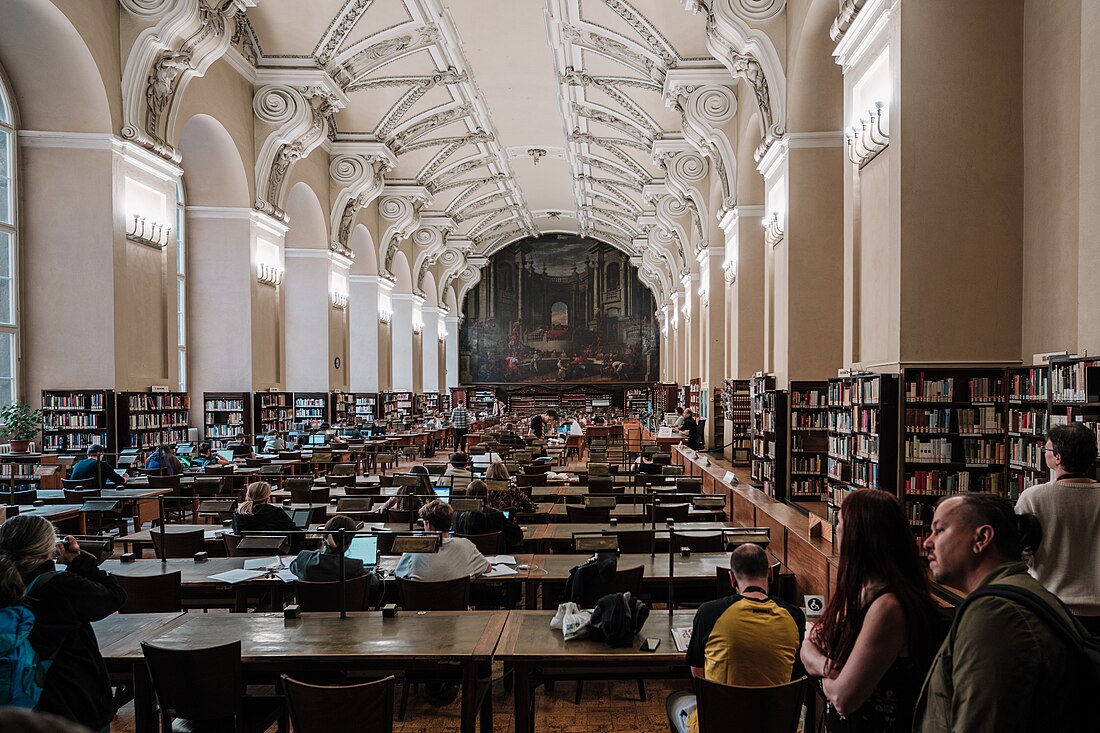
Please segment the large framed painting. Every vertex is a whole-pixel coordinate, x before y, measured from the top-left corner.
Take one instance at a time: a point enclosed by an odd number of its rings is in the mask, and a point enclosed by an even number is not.
[[[483,270],[481,281],[465,295],[464,306],[465,319],[460,333],[460,379],[465,383],[656,382],[659,367],[656,307],[652,292],[642,283],[627,254],[607,244],[576,236],[552,235],[516,242],[493,255]]]

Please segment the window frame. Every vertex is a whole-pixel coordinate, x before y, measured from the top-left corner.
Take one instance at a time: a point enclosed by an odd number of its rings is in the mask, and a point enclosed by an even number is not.
[[[0,129],[8,134],[8,149],[2,153],[9,156],[8,163],[10,210],[10,222],[0,221],[0,231],[8,234],[10,246],[10,282],[11,316],[10,323],[0,323],[0,333],[11,334],[11,396],[13,401],[22,401],[21,390],[23,386],[21,344],[21,280],[20,233],[21,229],[19,185],[18,118],[14,103],[14,95],[2,68],[0,68],[0,105],[5,111],[6,122],[0,119]]]
[[[186,239],[186,208],[183,184],[180,180],[177,184],[176,209],[176,263],[175,292],[177,335],[177,364],[178,372],[177,387],[180,392],[187,392],[189,371],[188,366],[188,338],[186,262],[188,254]]]

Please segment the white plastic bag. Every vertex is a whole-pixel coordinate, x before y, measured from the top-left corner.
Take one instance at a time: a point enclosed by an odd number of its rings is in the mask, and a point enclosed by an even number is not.
[[[561,629],[565,640],[587,636],[589,622],[591,615],[590,611],[581,610],[576,603],[569,602],[560,604],[551,622],[551,628]]]

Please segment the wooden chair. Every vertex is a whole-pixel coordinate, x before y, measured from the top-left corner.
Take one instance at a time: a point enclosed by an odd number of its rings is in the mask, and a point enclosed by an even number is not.
[[[324,482],[327,487],[343,487],[345,488],[354,485],[356,479],[356,475],[338,475],[330,473],[324,477]]]
[[[671,519],[675,522],[684,522],[688,520],[691,505],[686,503],[677,503],[675,504],[657,504],[649,506],[649,510],[653,515],[654,521],[661,523]]]
[[[470,579],[466,576],[455,580],[435,582],[420,581],[398,578],[399,599],[402,609],[408,611],[441,611],[466,610],[469,604]]]
[[[739,728],[757,733],[795,733],[798,729],[806,680],[806,677],[781,685],[766,687],[745,687],[731,686],[699,678],[694,679],[698,708],[698,733],[724,733],[730,730],[730,722],[736,720]]]
[[[614,534],[618,539],[618,545],[620,553],[627,554],[635,554],[650,553],[654,547],[654,539],[655,531],[650,529],[640,530],[606,530],[603,534]]]
[[[488,556],[493,556],[499,554],[501,542],[502,532],[497,532],[482,534],[461,534],[455,533],[455,537],[462,537],[472,542],[483,555]]]
[[[101,492],[98,488],[90,489],[75,489],[66,487],[62,489],[65,504],[81,504],[90,499],[96,499],[101,498]]]
[[[789,602],[793,602],[793,592],[784,594],[780,578],[782,565],[780,561],[776,561],[769,566],[768,581],[768,595],[779,597]],[[722,598],[730,595],[734,592],[731,580],[729,568],[720,566],[715,568],[716,576],[716,598]]]
[[[66,490],[93,490],[98,492],[100,488],[97,483],[95,478],[90,477],[83,479],[61,479],[62,488]]]
[[[211,464],[204,467],[203,472],[205,476],[226,476],[233,475],[235,471],[235,467],[233,464],[223,465]]]
[[[330,489],[328,486],[320,487],[311,487],[307,489],[293,488],[290,489],[291,497],[293,503],[316,504],[327,504],[330,500]]]
[[[679,533],[673,530],[670,535],[673,551],[677,551],[681,548],[686,547],[692,552],[723,552],[725,548],[721,531],[703,534],[689,533]]]
[[[336,612],[341,610],[341,585],[338,581],[330,582],[313,582],[298,580],[295,585],[295,589],[297,600],[303,611],[328,612]],[[347,611],[370,611],[368,595],[370,575],[363,575],[346,579],[344,585]]]
[[[312,477],[288,477],[284,478],[283,485],[284,490],[292,493],[296,490],[300,491],[312,489],[314,485]]]
[[[567,518],[570,523],[608,523],[610,518],[611,507],[589,507],[573,505],[566,505]]]
[[[517,487],[543,487],[548,485],[547,477],[545,473],[535,474],[526,474],[522,473],[515,476]]]
[[[358,486],[352,485],[344,487],[345,491],[345,496],[350,497],[377,497],[381,496],[381,485],[365,486]]]
[[[274,553],[269,549],[243,549],[238,546],[244,537],[230,532],[224,532],[221,535],[226,551],[227,556],[232,557],[269,557]],[[289,547],[289,539],[283,537],[283,545],[280,549],[280,553]]]
[[[615,577],[609,585],[602,588],[593,588],[579,600],[580,608],[593,608],[604,595],[616,593],[630,593],[631,597],[638,597],[640,591],[645,569],[643,565],[625,570],[617,570]],[[575,695],[575,704],[580,704],[583,693],[583,680],[578,680]],[[643,680],[638,678],[637,683],[640,701],[645,702],[647,698]]]
[[[625,491],[625,484],[617,484],[609,477],[590,476],[588,479],[588,492],[590,495],[595,494],[623,494]]]
[[[591,477],[596,476],[605,476],[609,475],[610,468],[608,463],[604,462],[593,462],[590,460],[587,467],[589,476]]]
[[[376,459],[376,465],[382,476],[386,476],[386,471],[393,468],[396,462],[395,456],[391,453],[385,452],[387,453],[378,453]]]
[[[663,465],[661,468],[661,475],[666,476],[683,476],[683,467],[678,465]]]
[[[680,493],[702,493],[702,480],[699,478],[677,478],[675,482],[676,491]]]
[[[340,731],[357,731],[361,733],[392,733],[395,690],[395,678],[391,676],[372,682],[340,686],[320,686],[297,681],[283,675],[282,680],[290,717],[295,733],[334,733]]]
[[[38,493],[36,489],[26,489],[3,494],[0,497],[4,502],[12,505],[23,506],[31,506],[38,498]]]
[[[117,584],[126,592],[126,601],[119,610],[119,614],[177,612],[182,611],[182,596],[181,571],[156,575],[142,576],[112,575]]]
[[[416,521],[418,512],[413,510],[408,510],[388,509],[386,512],[386,522],[396,524],[411,524]]]
[[[336,463],[331,466],[328,475],[330,477],[344,477],[346,476],[355,477],[357,472],[357,467],[355,463],[349,462],[339,462],[341,463]]]
[[[172,531],[163,533],[154,528],[150,533],[151,540],[157,559],[190,558],[196,553],[205,550],[205,530],[201,529],[180,531]]]
[[[177,492],[180,487],[180,481],[182,477],[180,474],[168,475],[154,475],[151,474],[147,476],[149,489],[160,489],[167,488]]]
[[[288,731],[285,711],[280,698],[244,696],[245,688],[242,680],[241,643],[236,641],[225,645],[204,648],[168,649],[141,641],[141,647],[161,712],[161,731],[173,731],[173,719],[187,721],[188,729],[232,730],[238,733],[261,733],[277,722],[280,733]]]

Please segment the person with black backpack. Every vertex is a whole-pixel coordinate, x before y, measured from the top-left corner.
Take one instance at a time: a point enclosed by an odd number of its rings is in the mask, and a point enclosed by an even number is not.
[[[1091,697],[1098,690],[1095,668],[1084,651],[1089,639],[1058,599],[1029,575],[1021,557],[1037,545],[1040,528],[1031,515],[1016,516],[1010,501],[993,494],[965,493],[943,499],[936,507],[929,538],[924,542],[934,580],[966,593],[967,598],[956,612],[955,620],[931,667],[918,700],[913,729],[915,733],[935,733],[950,731],[1012,733],[1016,731],[1071,731],[1095,729],[1095,718],[1084,719]]]
[[[98,731],[107,731],[115,713],[109,677],[91,624],[116,612],[125,602],[126,594],[110,575],[100,570],[94,556],[81,550],[75,539],[69,535],[59,542],[52,524],[42,517],[31,515],[18,515],[0,525],[0,555],[13,562],[26,588],[25,606],[34,614],[34,625],[30,637],[31,644],[45,670],[40,698],[34,709],[55,714]],[[55,568],[54,558],[67,566],[64,573]]]

